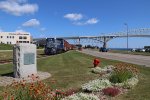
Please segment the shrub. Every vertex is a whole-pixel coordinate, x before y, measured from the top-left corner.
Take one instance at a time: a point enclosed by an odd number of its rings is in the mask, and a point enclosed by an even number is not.
[[[107,87],[110,87],[111,85],[110,81],[107,79],[98,79],[91,81],[88,83],[83,84],[82,86],[82,90],[91,92],[94,91],[99,91]]]
[[[110,80],[110,82],[115,83],[121,83],[134,76],[133,75],[130,71],[118,71],[120,72],[115,72],[111,75]]]
[[[126,81],[132,77],[137,75],[139,72],[139,70],[134,66],[130,64],[122,63],[118,63],[120,64],[116,64],[115,67],[114,71],[111,77],[110,76],[110,81],[113,83],[121,83]]]
[[[60,100],[99,100],[99,99],[96,95],[92,94],[78,93],[76,94],[74,94],[68,97],[66,97]]]
[[[113,97],[119,94],[120,92],[121,91],[117,88],[111,87],[107,87],[109,88],[106,88],[102,90],[105,95],[108,95]]]

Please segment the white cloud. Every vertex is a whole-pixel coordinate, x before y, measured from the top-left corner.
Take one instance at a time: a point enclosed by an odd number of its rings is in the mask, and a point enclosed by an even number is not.
[[[20,16],[24,14],[31,14],[35,13],[38,9],[38,5],[36,4],[31,4],[27,3],[27,0],[7,0],[3,1],[0,1],[0,9],[5,12],[9,13],[16,16]]]
[[[22,26],[27,27],[35,27],[40,25],[40,22],[36,19],[32,19],[22,24]]]
[[[86,24],[95,24],[99,22],[99,20],[95,18],[92,18],[88,20],[87,19]]]
[[[75,13],[72,13],[64,15],[64,18],[68,18],[67,19],[75,21],[80,20],[84,17],[82,16],[84,15]]]
[[[99,20],[95,18],[91,18],[91,19],[86,20],[88,21],[82,22],[75,22],[72,24],[82,26],[84,25],[95,24],[99,22]]]

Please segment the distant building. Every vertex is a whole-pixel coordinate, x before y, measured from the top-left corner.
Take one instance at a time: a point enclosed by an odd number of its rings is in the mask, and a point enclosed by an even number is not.
[[[32,41],[32,39],[30,33],[22,32],[0,32],[0,44],[4,43],[5,44],[10,44],[23,43],[31,43]]]

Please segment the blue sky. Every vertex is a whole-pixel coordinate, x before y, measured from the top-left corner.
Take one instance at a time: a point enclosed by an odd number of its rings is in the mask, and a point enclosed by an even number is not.
[[[99,36],[97,35],[112,33],[124,31],[126,30],[124,23],[128,23],[129,29],[150,28],[150,0],[0,0],[0,31],[26,31],[31,33],[34,38],[42,37],[46,37],[77,36]],[[145,45],[150,45],[150,38],[129,38],[129,47],[142,47]],[[107,43],[109,47],[126,47],[126,39],[124,38],[119,39],[114,39]],[[92,45],[97,45],[96,43]]]

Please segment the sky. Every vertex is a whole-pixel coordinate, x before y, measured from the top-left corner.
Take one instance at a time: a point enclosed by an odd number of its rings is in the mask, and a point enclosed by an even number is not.
[[[146,28],[150,28],[150,0],[0,0],[0,31],[11,32],[17,31],[18,32],[30,32],[33,38],[52,37],[83,36],[97,36],[101,35],[126,31],[126,27],[124,23],[127,23],[129,30],[135,29]],[[146,45],[150,45],[150,38],[129,38],[129,48],[141,48]],[[115,48],[126,48],[126,38],[118,38],[108,41],[108,47]],[[101,43],[90,43],[93,45],[97,45],[101,46]]]

